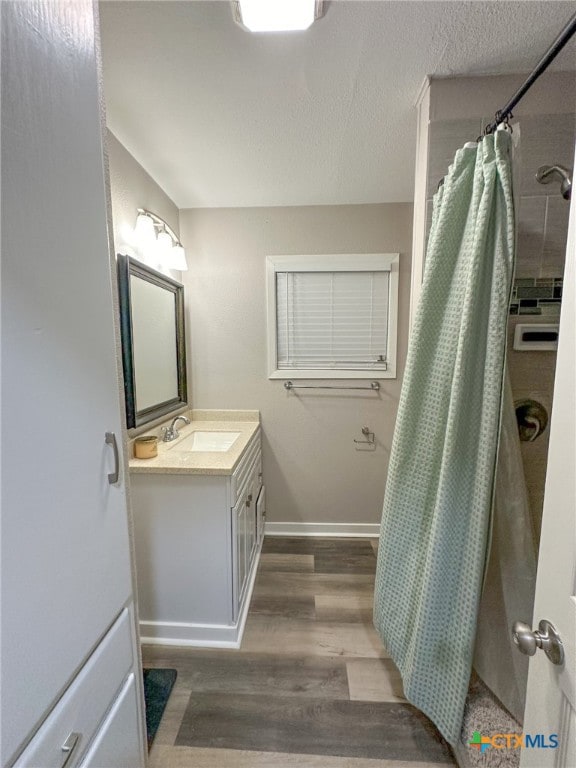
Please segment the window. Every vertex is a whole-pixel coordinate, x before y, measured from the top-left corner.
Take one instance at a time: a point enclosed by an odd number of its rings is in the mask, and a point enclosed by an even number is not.
[[[342,379],[349,378],[396,378],[396,343],[399,254],[338,254],[317,256],[271,256],[267,258],[269,378],[277,379],[310,378]]]

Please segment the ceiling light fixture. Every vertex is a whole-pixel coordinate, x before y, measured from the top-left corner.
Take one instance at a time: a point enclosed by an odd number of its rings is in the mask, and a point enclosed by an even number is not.
[[[255,32],[267,32],[300,31],[308,29],[316,19],[322,15],[322,0],[233,0],[233,10],[235,21],[249,30]]]
[[[137,208],[138,215],[134,231],[134,237],[139,249],[146,259],[150,260],[150,254],[153,254],[153,258],[159,262],[162,268],[185,272],[188,268],[185,255],[185,251],[178,237],[168,224],[159,216],[145,209]]]

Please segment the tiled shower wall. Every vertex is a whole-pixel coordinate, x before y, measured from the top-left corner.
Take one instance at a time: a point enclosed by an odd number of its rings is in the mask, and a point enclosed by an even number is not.
[[[535,179],[536,170],[542,165],[559,164],[573,170],[576,132],[576,114],[568,113],[527,115],[511,123],[520,136],[519,165],[516,190],[518,237],[515,292],[511,307],[508,354],[509,367],[515,401],[530,398],[540,401],[550,414],[552,402],[556,352],[520,352],[512,350],[512,342],[515,326],[519,323],[555,322],[559,315],[569,215],[569,202],[561,198],[559,181],[542,186]],[[427,196],[427,228],[431,224],[432,201],[440,180],[446,173],[457,149],[468,141],[474,141],[492,118],[488,115],[481,119],[456,119],[430,122]],[[535,539],[538,545],[540,531],[548,446],[548,429],[535,441],[521,443],[526,480],[532,511]]]

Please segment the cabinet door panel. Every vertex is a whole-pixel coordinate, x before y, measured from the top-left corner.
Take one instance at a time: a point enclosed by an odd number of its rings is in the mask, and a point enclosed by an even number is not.
[[[262,485],[259,494],[256,507],[257,529],[257,544],[259,546],[263,539],[264,535],[265,518],[266,498],[265,487]]]
[[[121,446],[122,433],[108,241],[97,61],[94,40],[94,8],[89,0],[66,3],[1,3],[2,41],[2,124],[2,492],[2,766],[17,752],[51,709],[132,594],[125,495],[122,485],[110,486],[106,475],[114,470],[112,451],[105,443],[105,431],[115,432]]]
[[[82,762],[80,768],[142,768],[143,764],[139,741],[136,737],[138,733],[138,711],[136,689],[134,674],[131,673],[94,741],[88,753]]]
[[[244,501],[239,512],[238,519],[238,529],[239,533],[238,540],[239,586],[239,600],[241,604],[244,594],[246,585],[247,573],[247,511],[246,502]]]
[[[247,543],[248,555],[248,571],[250,571],[259,544],[258,533],[258,511],[257,507],[262,481],[261,454],[258,453],[254,462],[252,469],[249,488],[250,502],[247,513],[248,545]]]
[[[77,757],[83,752],[95,733],[115,698],[122,683],[132,668],[132,641],[129,612],[125,609],[113,627],[82,669],[57,705],[43,723],[37,734],[17,761],[14,768],[58,768],[66,761],[67,755],[61,748],[71,733],[76,734],[75,744],[66,767],[74,765]]]
[[[246,583],[247,577],[246,542],[246,493],[244,493],[238,501],[235,507],[232,511],[232,534],[233,576],[233,621],[237,621]]]
[[[256,545],[256,495],[253,482],[251,486],[249,503],[247,504],[246,513],[246,549],[247,569],[249,572]]]

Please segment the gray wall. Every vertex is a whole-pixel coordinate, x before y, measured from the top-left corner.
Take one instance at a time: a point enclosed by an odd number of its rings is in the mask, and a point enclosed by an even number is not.
[[[179,210],[162,189],[108,129],[107,134],[107,145],[112,205],[115,251],[130,254],[131,235],[136,222],[137,208],[145,208],[157,214],[164,219],[175,232],[179,235]]]
[[[563,277],[570,204],[561,197],[559,183],[542,186],[533,178],[540,165],[560,164],[573,169],[576,131],[576,73],[554,73],[543,75],[516,110],[512,123],[520,137],[519,168],[517,196],[518,241],[516,279],[544,292],[550,291],[549,280]],[[464,142],[475,140],[496,110],[504,105],[525,78],[519,75],[431,80],[427,219],[430,223],[431,202],[439,181],[447,171],[455,152]],[[518,352],[511,349],[514,330],[518,322],[558,322],[560,306],[543,304],[537,309],[518,307],[527,314],[510,316],[508,356],[514,399],[534,398],[551,411],[556,353],[552,352]],[[533,443],[522,443],[524,466],[534,523],[535,537],[539,541],[548,447],[548,430]]]
[[[186,287],[191,391],[194,408],[256,408],[262,412],[264,469],[269,522],[379,523],[385,480],[407,346],[412,212],[411,204],[360,205],[357,206],[223,209],[193,209],[180,211],[181,236],[189,254],[189,272],[183,276]],[[275,254],[360,253],[364,252],[400,252],[398,380],[382,380],[380,394],[323,392],[298,395],[284,391],[282,382],[267,379],[266,332],[265,256]],[[375,432],[379,447],[373,452],[355,450],[354,438],[361,438],[361,429],[365,424]]]

